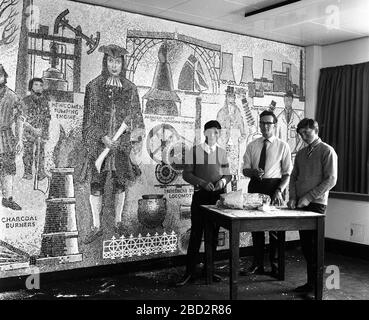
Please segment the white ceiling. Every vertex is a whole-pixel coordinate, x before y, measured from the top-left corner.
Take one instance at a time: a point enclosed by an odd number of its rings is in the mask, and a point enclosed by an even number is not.
[[[316,45],[325,45],[369,36],[369,0],[303,0],[248,17],[244,17],[245,13],[266,7],[284,1],[278,0],[78,0],[78,2],[100,5],[116,9],[153,16],[200,26],[242,34],[293,44],[305,46]]]

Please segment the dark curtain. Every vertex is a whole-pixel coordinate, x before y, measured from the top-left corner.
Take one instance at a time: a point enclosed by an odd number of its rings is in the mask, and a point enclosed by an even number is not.
[[[369,62],[360,64],[339,66],[321,69],[318,90],[317,113],[317,118],[320,128],[320,134],[321,138],[335,149],[338,155],[338,182],[333,190],[339,192],[351,192],[356,193],[369,194],[369,150],[368,145],[369,141],[368,137],[369,131]]]

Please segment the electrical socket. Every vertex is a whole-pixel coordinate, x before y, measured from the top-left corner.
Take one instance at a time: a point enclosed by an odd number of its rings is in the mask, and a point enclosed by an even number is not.
[[[364,225],[355,223],[351,223],[350,226],[350,241],[355,242],[364,242]]]

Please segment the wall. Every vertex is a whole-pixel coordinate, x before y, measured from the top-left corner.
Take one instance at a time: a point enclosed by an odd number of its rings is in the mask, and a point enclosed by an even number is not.
[[[361,63],[369,61],[369,37],[363,38],[325,46],[322,47],[322,68],[328,67],[337,66],[348,64],[354,64]]]
[[[27,160],[32,158],[34,142],[16,157],[16,173],[6,173],[13,177],[13,198],[22,208],[17,211],[0,205],[0,278],[22,275],[31,272],[45,272],[186,254],[190,230],[189,209],[193,188],[182,179],[184,159],[182,154],[196,142],[203,142],[203,126],[209,119],[219,119],[223,128],[219,143],[227,150],[235,180],[234,187],[246,191],[248,182],[241,173],[241,162],[247,143],[259,136],[258,115],[264,110],[273,107],[280,120],[281,132],[295,153],[300,146],[295,127],[305,112],[305,50],[301,47],[201,28],[140,15],[67,1],[33,0],[33,10],[27,7],[29,0],[15,4],[14,12],[33,12],[34,16],[17,14],[14,20],[14,34],[0,45],[2,63],[9,74],[8,85],[22,99],[32,77],[43,77],[49,101],[43,106],[45,114],[49,113],[50,118],[29,115],[31,102],[28,102],[27,120],[37,127],[45,120],[44,127],[49,128],[42,141],[44,153],[40,155],[39,167],[45,171],[47,178],[38,180],[33,167],[33,173],[24,174]],[[110,165],[119,169],[120,194],[113,194],[113,183],[110,172],[101,183],[105,192],[104,196],[90,194],[90,185],[97,156],[103,149],[101,137],[110,132],[112,136],[122,121],[127,122],[130,132],[122,134],[118,154],[103,165],[103,170]],[[125,65],[126,73],[116,78],[108,78],[102,75],[103,47],[111,44],[126,48]],[[290,123],[286,124],[284,96],[287,91],[292,91],[294,98]],[[219,249],[227,249],[228,234],[222,229],[219,239]],[[250,234],[242,234],[241,246],[250,245]],[[96,228],[95,237],[89,237],[92,226]],[[296,233],[289,233],[288,239],[296,239]],[[108,80],[117,85],[112,89],[108,84]],[[235,96],[235,101],[227,100],[230,95]],[[80,25],[79,33],[71,31]],[[134,114],[133,118],[126,120],[126,116]],[[275,106],[270,106],[272,99],[276,102]]]
[[[348,64],[355,64],[369,61],[369,37],[367,37],[325,46],[312,46],[306,47],[306,65],[308,66],[306,69],[306,115],[314,118],[316,109],[317,90],[318,86],[319,74],[321,68],[337,66]]]
[[[322,65],[322,46],[311,46],[306,48],[306,63],[308,67],[306,69],[306,116],[311,118],[315,118],[315,114],[317,99],[317,92],[319,77],[320,69]]]
[[[359,39],[325,46],[312,46],[306,48],[306,63],[308,67],[306,74],[306,90],[307,94],[306,99],[306,115],[314,117],[316,108],[317,90],[320,68],[338,66],[348,64],[355,64],[369,61],[369,37]],[[326,237],[334,239],[363,243],[369,245],[369,206],[368,202],[334,199],[329,199],[329,204],[327,212],[326,229]],[[353,233],[351,237],[351,229],[353,229]]]
[[[329,205],[328,205],[326,222],[325,235],[328,238],[352,242],[361,243],[369,245],[369,202],[336,199],[329,199]]]

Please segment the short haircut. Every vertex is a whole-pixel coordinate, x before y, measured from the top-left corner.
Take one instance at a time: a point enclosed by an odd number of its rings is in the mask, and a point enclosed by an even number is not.
[[[260,119],[265,116],[272,116],[274,120],[274,123],[277,123],[278,121],[278,120],[275,114],[274,113],[274,112],[268,110],[264,110],[260,115],[259,117]]]
[[[293,92],[289,90],[289,91],[286,92],[284,96],[285,97],[290,97],[294,98]]]
[[[32,89],[34,82],[39,82],[44,83],[42,79],[40,78],[33,78],[29,81],[28,90],[31,91],[32,91]]]
[[[299,133],[299,130],[302,129],[307,128],[314,129],[317,134],[319,130],[318,122],[313,119],[308,118],[304,118],[298,123],[297,128],[297,133]]]
[[[204,131],[206,131],[208,129],[212,128],[216,128],[220,130],[221,130],[221,126],[219,122],[215,120],[210,120],[212,121],[208,121],[204,126]]]

